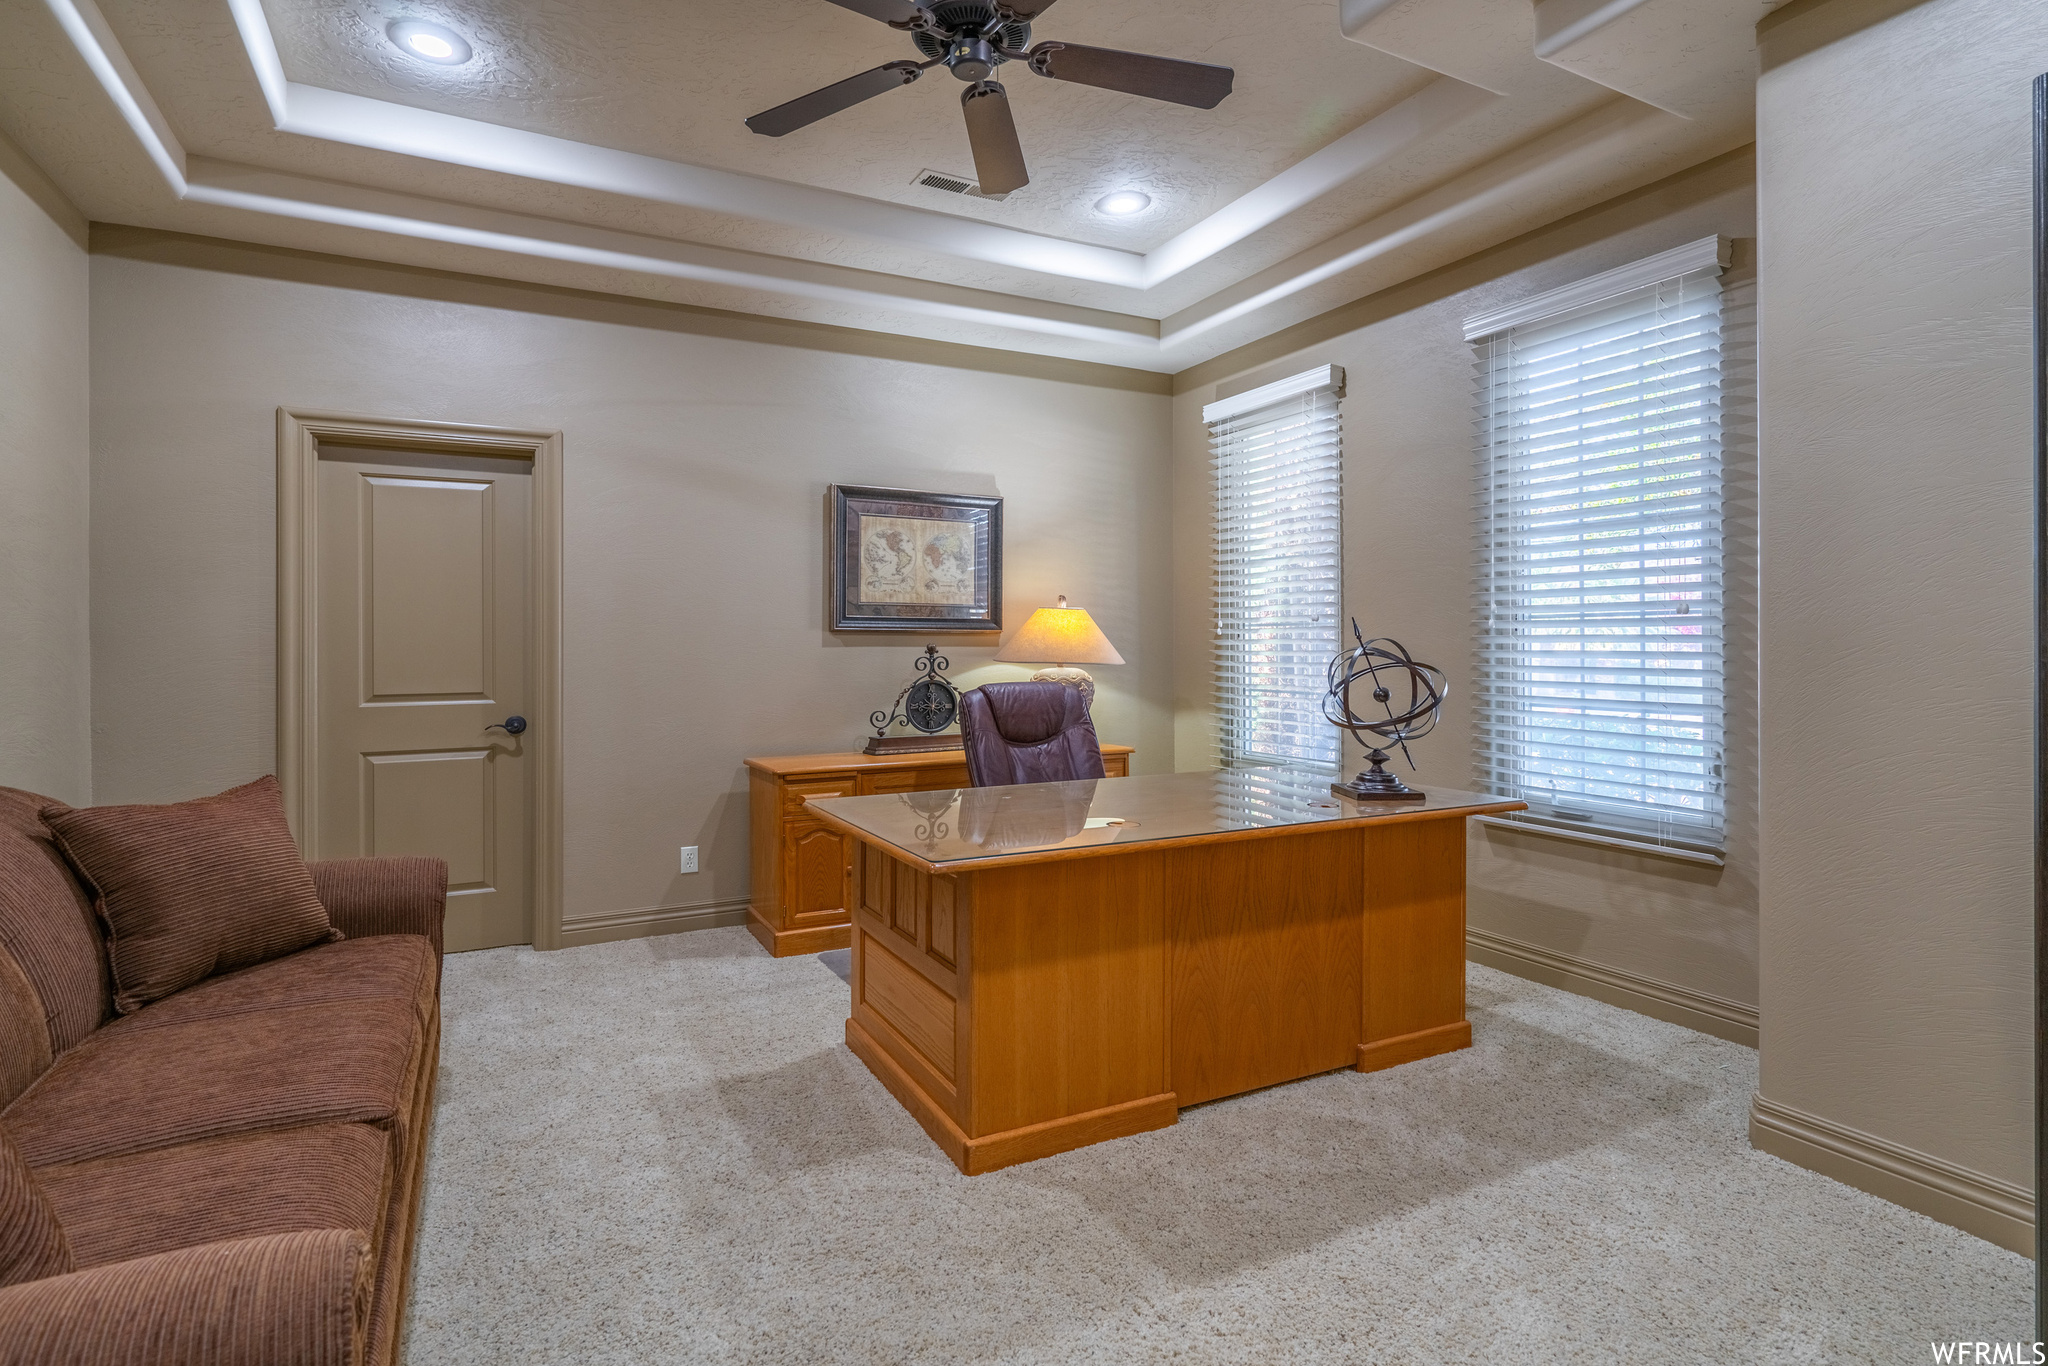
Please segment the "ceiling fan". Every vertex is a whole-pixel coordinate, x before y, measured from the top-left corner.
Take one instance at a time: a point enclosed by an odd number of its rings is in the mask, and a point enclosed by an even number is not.
[[[969,86],[962,92],[962,105],[981,192],[992,196],[1023,188],[1030,181],[1004,86],[989,77],[997,65],[1017,60],[1039,75],[1209,110],[1230,93],[1234,72],[1227,67],[1056,41],[1043,42],[1027,49],[1032,25],[1056,0],[830,0],[839,6],[878,20],[910,35],[926,61],[891,61],[750,117],[745,122],[753,132],[777,138],[916,79],[927,69],[942,64]]]

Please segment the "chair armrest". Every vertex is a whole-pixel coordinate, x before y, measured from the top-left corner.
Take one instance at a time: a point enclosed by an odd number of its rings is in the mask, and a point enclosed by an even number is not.
[[[222,1241],[0,1288],[0,1366],[357,1366],[366,1350],[372,1278],[367,1236],[358,1230],[319,1230]]]
[[[418,934],[430,939],[438,955],[442,949],[447,877],[446,861],[437,858],[405,856],[314,861],[308,865],[317,893],[332,922],[348,939],[384,934]]]

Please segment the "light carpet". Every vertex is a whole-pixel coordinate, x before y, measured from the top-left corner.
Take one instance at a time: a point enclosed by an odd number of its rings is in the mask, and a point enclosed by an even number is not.
[[[1467,968],[1474,1048],[1375,1074],[1337,1073],[1184,1111],[1178,1126],[970,1179],[962,1176],[841,1042],[848,1001],[842,955],[771,960],[737,927],[541,954],[513,948],[448,959],[442,1065],[405,1358],[413,1366],[522,1363],[943,1363],[1927,1362],[1932,1340],[2030,1340],[2031,1261],[1750,1148],[1745,1130],[1757,1059],[1749,1049],[1481,967]]]

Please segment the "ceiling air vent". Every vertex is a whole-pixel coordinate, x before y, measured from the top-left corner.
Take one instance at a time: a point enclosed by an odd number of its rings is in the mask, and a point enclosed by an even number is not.
[[[1007,198],[1008,194],[984,194],[973,178],[925,168],[913,177],[913,184],[940,191],[999,202]]]

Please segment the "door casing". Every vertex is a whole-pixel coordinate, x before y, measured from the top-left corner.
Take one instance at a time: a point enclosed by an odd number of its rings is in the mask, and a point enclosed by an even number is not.
[[[317,586],[314,559],[318,446],[322,445],[410,450],[433,454],[528,459],[533,470],[527,635],[532,696],[529,711],[532,767],[532,924],[535,949],[560,948],[562,936],[561,872],[562,828],[560,691],[561,641],[562,438],[559,432],[278,409],[277,767],[288,819],[303,851],[317,776]]]

